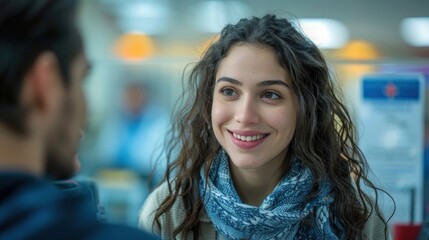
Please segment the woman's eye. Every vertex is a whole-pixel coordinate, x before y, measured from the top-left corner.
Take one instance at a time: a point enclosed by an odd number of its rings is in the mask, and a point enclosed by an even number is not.
[[[229,88],[225,88],[221,90],[221,93],[226,96],[235,96],[237,95],[235,91],[233,89]]]
[[[273,92],[266,92],[264,93],[263,93],[262,97],[265,98],[272,100],[276,100],[282,98],[279,95]]]

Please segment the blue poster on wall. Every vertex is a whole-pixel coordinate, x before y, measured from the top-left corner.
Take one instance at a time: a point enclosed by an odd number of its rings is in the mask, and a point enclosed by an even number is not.
[[[361,99],[358,114],[359,120],[360,146],[366,157],[372,171],[370,178],[394,197],[396,204],[396,212],[390,223],[417,221],[421,223],[423,210],[423,147],[424,121],[424,79],[422,75],[416,74],[377,74],[364,76],[361,81]],[[393,203],[385,196],[381,204],[385,215],[390,216],[393,210]]]

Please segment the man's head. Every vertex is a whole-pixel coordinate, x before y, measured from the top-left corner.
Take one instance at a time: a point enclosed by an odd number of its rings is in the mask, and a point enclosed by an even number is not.
[[[0,127],[7,130],[25,140],[31,139],[39,145],[43,155],[44,174],[57,178],[68,178],[76,171],[76,160],[74,156],[77,150],[78,141],[82,136],[81,129],[85,120],[85,102],[82,89],[82,82],[88,67],[83,49],[81,38],[75,24],[75,14],[77,7],[77,0],[0,0]]]
[[[148,91],[147,93],[148,87],[142,82],[134,81],[132,82],[126,83],[123,90],[123,105],[125,113],[131,118],[139,118],[146,105],[148,100]]]

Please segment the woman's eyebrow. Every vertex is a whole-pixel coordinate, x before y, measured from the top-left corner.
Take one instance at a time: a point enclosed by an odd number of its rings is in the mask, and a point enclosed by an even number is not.
[[[275,85],[280,85],[285,87],[290,88],[288,84],[281,80],[266,80],[257,84],[258,87],[263,87]],[[243,83],[236,79],[229,77],[222,77],[218,79],[217,82],[218,83],[223,81],[228,82],[232,84],[242,86],[243,84]]]
[[[259,87],[264,87],[274,85],[280,85],[285,87],[290,88],[288,84],[281,80],[267,80],[262,82],[261,82],[256,85]]]
[[[218,79],[217,82],[218,83],[222,81],[225,81],[230,83],[236,85],[242,86],[243,84],[239,81],[236,79],[228,77],[222,77]]]

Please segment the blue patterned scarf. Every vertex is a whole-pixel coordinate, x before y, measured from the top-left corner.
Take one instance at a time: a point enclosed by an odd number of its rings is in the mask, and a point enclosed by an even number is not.
[[[258,208],[242,203],[234,187],[230,174],[228,156],[226,152],[222,149],[217,155],[209,172],[207,183],[203,167],[200,172],[201,178],[199,189],[207,213],[218,232],[230,239],[317,239],[341,239],[334,233],[329,220],[329,206],[333,201],[330,184],[326,181],[322,185],[320,192],[317,197],[308,202],[304,202],[310,191],[312,182],[312,175],[310,170],[302,166],[301,161],[297,160],[293,161],[290,171],[278,184],[273,191]]]

